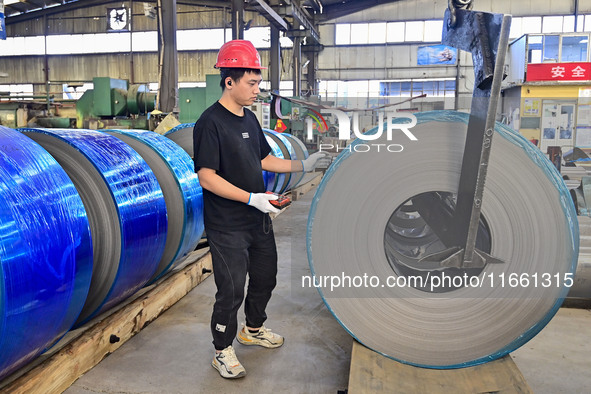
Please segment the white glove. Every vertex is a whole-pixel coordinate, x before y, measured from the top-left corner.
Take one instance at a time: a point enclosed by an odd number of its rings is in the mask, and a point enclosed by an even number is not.
[[[302,159],[303,171],[305,172],[309,172],[314,170],[318,163],[320,159],[324,158],[324,157],[328,156],[328,152],[317,152],[310,155],[307,159],[303,160]]]
[[[250,193],[249,200],[247,204],[256,208],[264,213],[278,213],[280,210],[272,206],[269,202],[271,200],[277,200],[278,196],[272,194],[262,193]]]

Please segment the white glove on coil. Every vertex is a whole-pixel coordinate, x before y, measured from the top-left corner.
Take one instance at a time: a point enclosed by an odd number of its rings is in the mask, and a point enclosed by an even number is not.
[[[309,172],[314,170],[317,165],[319,160],[327,156],[327,152],[318,152],[311,154],[307,159],[303,160],[302,159],[303,171],[305,172]]]
[[[249,200],[247,204],[256,208],[264,213],[278,213],[280,210],[272,206],[269,202],[271,200],[277,200],[278,196],[272,194],[262,193],[250,193]]]

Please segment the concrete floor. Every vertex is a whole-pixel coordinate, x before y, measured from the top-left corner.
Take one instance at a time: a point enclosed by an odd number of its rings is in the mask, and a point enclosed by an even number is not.
[[[236,354],[248,372],[245,378],[232,381],[222,379],[210,365],[213,353],[209,328],[209,322],[215,290],[213,278],[209,278],[137,335],[79,379],[67,390],[66,394],[115,393],[336,393],[347,388],[352,339],[341,327],[325,306],[316,290],[301,287],[301,276],[309,274],[305,244],[307,215],[314,190],[295,203],[274,220],[279,255],[279,284],[269,305],[267,326],[287,337],[284,346],[275,350],[243,346],[235,342]],[[548,326],[535,338],[511,355],[535,393],[591,393],[591,311],[584,309],[570,309],[562,308]]]

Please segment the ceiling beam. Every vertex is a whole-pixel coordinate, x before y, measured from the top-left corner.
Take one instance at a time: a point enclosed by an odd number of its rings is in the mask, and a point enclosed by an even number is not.
[[[85,8],[113,3],[121,3],[121,0],[78,0],[66,2],[65,0],[50,2],[57,4],[61,3],[62,5],[51,7],[47,7],[39,10],[27,11],[31,9],[18,9],[12,5],[25,4],[27,3],[16,3],[9,5],[5,5],[6,9],[12,8],[21,13],[14,15],[6,15],[5,24],[8,25],[43,17],[45,15],[51,15],[70,11],[78,9]],[[178,0],[177,4],[201,6],[224,9],[231,7],[231,2],[222,0],[218,1],[208,0]],[[145,2],[155,3],[155,0],[148,0]]]
[[[263,0],[253,0],[250,4],[271,23],[280,30],[285,31],[289,29],[288,23]]]
[[[323,22],[334,19],[364,10],[375,6],[402,1],[400,0],[344,0],[343,2],[334,4],[324,4],[322,14],[318,14],[317,17],[319,22]]]

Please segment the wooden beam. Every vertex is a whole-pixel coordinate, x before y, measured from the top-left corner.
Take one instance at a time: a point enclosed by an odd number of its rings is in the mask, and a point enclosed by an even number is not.
[[[509,355],[487,363],[471,367],[445,370],[421,368],[400,363],[379,354],[354,341],[352,350],[348,392],[352,394],[357,393],[405,393],[410,394],[421,393],[442,394],[453,393],[457,394],[490,393],[517,393],[532,394],[533,392],[523,376]]]
[[[146,292],[128,304],[92,326],[45,360],[0,389],[0,393],[42,393],[46,394],[55,393],[61,393],[82,375],[119,347],[179,300],[211,274],[211,254],[202,250],[197,252],[201,255],[198,259],[180,270],[171,274]]]

